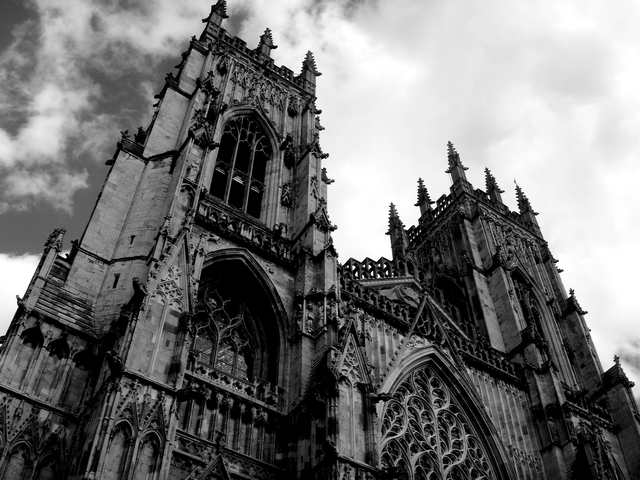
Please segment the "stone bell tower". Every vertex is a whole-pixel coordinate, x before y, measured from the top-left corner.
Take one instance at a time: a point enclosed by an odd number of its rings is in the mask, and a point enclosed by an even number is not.
[[[321,162],[328,157],[319,146],[320,121],[315,94],[318,71],[311,51],[304,56],[300,73],[275,64],[270,52],[277,47],[268,28],[254,49],[225,31],[226,1],[219,0],[211,9],[201,36],[192,38],[175,73],[166,75],[150,124],[133,135],[123,132],[97,203],[81,239],[73,243],[70,255],[61,258],[64,230],[57,230],[48,240],[45,253],[9,329],[0,358],[2,377],[0,478],[146,479],[273,478],[298,469],[308,449],[287,415],[307,393],[311,369],[329,348],[328,319],[337,312],[337,255],[331,241],[332,226],[327,211],[327,187],[331,182]]]
[[[616,358],[613,366],[605,371],[595,350],[580,306],[573,290],[566,291],[554,258],[537,222],[537,215],[520,186],[515,186],[518,211],[511,211],[502,201],[502,193],[493,174],[485,168],[486,190],[474,188],[468,180],[459,154],[450,142],[447,149],[448,171],[452,184],[449,193],[432,202],[422,179],[418,180],[418,203],[420,215],[418,225],[405,229],[392,203],[389,221],[393,261],[399,276],[411,275],[420,279],[425,296],[431,295],[451,322],[448,335],[459,351],[467,373],[498,431],[498,435],[513,457],[518,478],[536,478],[543,473],[547,479],[583,478],[637,478],[640,474],[640,430],[637,407],[631,391],[632,386]],[[462,348],[456,338],[467,338],[471,346]],[[517,375],[511,378],[507,371],[513,367]]]

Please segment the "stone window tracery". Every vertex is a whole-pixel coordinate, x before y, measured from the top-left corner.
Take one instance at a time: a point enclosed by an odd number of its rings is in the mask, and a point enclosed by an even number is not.
[[[247,329],[247,324],[250,320],[250,315],[245,305],[239,300],[223,299],[218,293],[206,294],[205,301],[201,302],[199,310],[200,321],[197,330],[194,345],[196,356],[196,367],[212,368],[222,373],[247,381],[253,381],[253,368],[255,353],[252,336]]]
[[[384,408],[381,425],[381,463],[388,468],[397,467],[404,471],[409,480],[487,480],[496,478],[484,446],[476,434],[467,416],[461,409],[453,397],[451,391],[437,375],[427,369],[420,369],[413,372],[402,382]]]
[[[454,321],[469,333],[471,333],[473,322],[469,314],[466,301],[463,294],[458,287],[448,280],[440,277],[435,283],[434,294],[436,298],[441,305],[451,316]]]
[[[268,137],[259,124],[249,117],[240,117],[231,120],[224,127],[218,153],[210,190],[212,194],[230,205],[239,209],[254,217],[259,218],[264,190],[264,186],[267,162],[271,155],[271,150]]]

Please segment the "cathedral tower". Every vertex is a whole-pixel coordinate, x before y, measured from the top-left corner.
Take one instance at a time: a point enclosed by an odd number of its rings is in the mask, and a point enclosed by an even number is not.
[[[494,177],[487,169],[487,191],[472,188],[454,145],[448,144],[448,170],[453,180],[450,193],[433,202],[422,179],[418,189],[419,225],[407,229],[392,204],[389,219],[392,259],[337,262],[327,204],[329,179],[319,138],[321,128],[315,94],[318,71],[311,51],[304,56],[300,73],[275,65],[270,52],[277,47],[270,29],[265,29],[254,50],[225,31],[226,1],[220,0],[211,9],[200,37],[193,37],[175,73],[167,75],[149,125],[132,135],[123,131],[100,195],[81,239],[63,256],[64,229],[55,230],[46,242],[44,254],[10,326],[0,353],[0,479],[174,480],[299,478],[346,480],[395,479],[631,479],[640,476],[638,413],[627,378],[618,363],[604,372],[591,343],[583,313],[573,292],[566,293],[526,195],[517,187],[519,212],[508,211]]]

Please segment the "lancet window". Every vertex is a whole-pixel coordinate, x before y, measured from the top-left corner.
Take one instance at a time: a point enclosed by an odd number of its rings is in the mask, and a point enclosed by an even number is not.
[[[441,305],[451,316],[454,321],[468,331],[471,324],[471,319],[469,315],[465,299],[463,294],[458,287],[448,280],[440,277],[435,283],[434,293],[436,298]]]
[[[384,468],[399,468],[409,480],[425,479],[456,480],[487,480],[496,478],[485,447],[476,434],[467,414],[461,409],[447,385],[433,372],[428,369],[421,369],[413,372],[400,384],[393,394],[393,398],[386,403],[383,413],[381,425],[381,461]]]
[[[244,304],[238,299],[225,299],[216,292],[208,293],[200,303],[198,310],[198,326],[194,345],[195,361],[195,368],[213,369],[223,374],[229,375],[245,381],[254,381],[254,365],[256,354],[255,343],[251,334],[248,329],[251,319],[250,313]]]
[[[230,120],[224,127],[214,171],[210,190],[212,194],[230,205],[239,209],[256,218],[260,216],[265,181],[266,165],[271,155],[271,149],[267,135],[258,123],[250,117],[241,117]]]
[[[518,275],[514,274],[512,277],[514,285],[514,289],[527,325],[533,325],[537,330],[541,330],[541,317],[540,308],[530,286]]]

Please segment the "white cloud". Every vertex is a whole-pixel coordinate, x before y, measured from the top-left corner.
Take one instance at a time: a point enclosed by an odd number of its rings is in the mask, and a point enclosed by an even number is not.
[[[272,53],[277,63],[298,72],[307,49],[313,50],[322,76],[318,80],[318,106],[323,109],[322,148],[332,154],[325,164],[336,183],[329,188],[329,212],[339,227],[334,240],[342,259],[389,256],[387,229],[388,204],[394,201],[407,227],[417,221],[416,180],[422,176],[434,200],[449,189],[446,167],[446,141],[455,143],[475,187],[484,187],[483,168],[488,165],[505,191],[505,202],[515,208],[512,179],[516,177],[533,204],[552,251],[561,262],[567,287],[574,287],[582,306],[591,312],[588,319],[605,368],[611,365],[613,353],[627,352],[623,360],[637,355],[640,336],[636,331],[633,300],[639,283],[631,273],[638,268],[634,253],[640,222],[634,206],[640,204],[640,193],[636,187],[640,123],[640,38],[636,32],[640,7],[630,0],[613,3],[570,1],[513,2],[505,0],[468,4],[440,1],[353,2],[296,0],[260,1],[230,0],[225,24],[254,47],[265,27],[270,27],[279,48]],[[14,128],[0,129],[0,164],[7,168],[5,194],[0,194],[0,208],[25,208],[39,198],[55,201],[64,209],[72,209],[71,196],[88,180],[81,166],[64,156],[71,141],[84,153],[99,149],[116,130],[114,115],[95,110],[108,88],[100,85],[100,78],[115,82],[152,69],[167,54],[178,60],[191,35],[199,33],[207,8],[195,1],[117,2],[87,2],[79,0],[35,0],[39,15],[38,28],[20,28],[17,42],[0,57],[0,81],[11,86],[11,96],[0,91],[0,106],[7,112]],[[150,105],[150,95],[163,73],[139,80]],[[638,382],[640,371],[628,365],[628,372]],[[149,120],[148,105],[135,120]],[[100,151],[92,156],[105,160],[111,152]]]
[[[28,254],[18,256],[14,256],[6,254],[0,254],[0,297],[0,335],[4,335],[17,308],[16,295],[23,297],[24,294],[40,259],[40,256]]]

